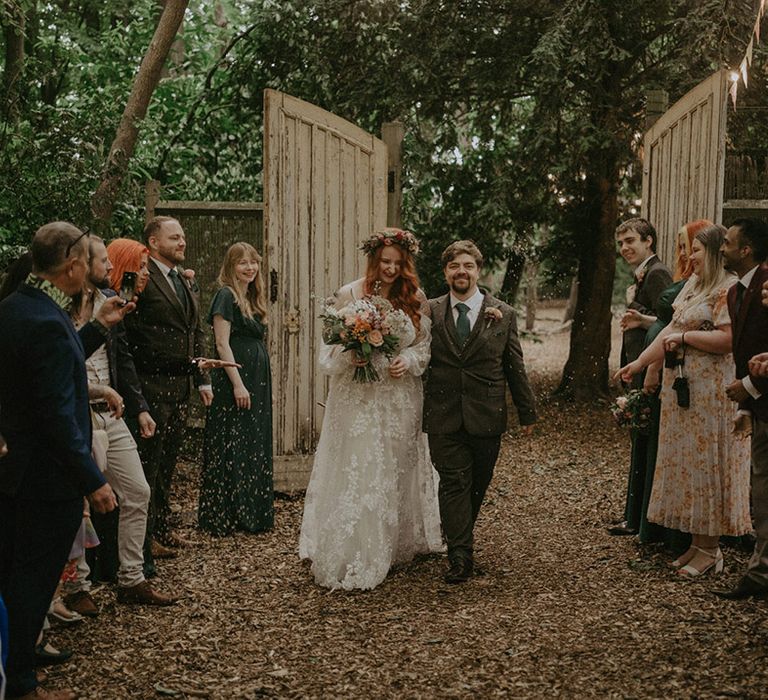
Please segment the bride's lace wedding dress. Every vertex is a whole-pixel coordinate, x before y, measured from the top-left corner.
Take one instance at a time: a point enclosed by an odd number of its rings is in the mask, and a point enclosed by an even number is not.
[[[407,331],[401,339],[400,354],[408,361],[408,373],[395,380],[388,375],[388,360],[381,356],[374,362],[381,381],[363,384],[353,381],[352,352],[343,353],[340,346],[323,346],[319,358],[320,369],[331,376],[322,429],[306,498],[299,545],[299,557],[311,559],[315,580],[319,585],[334,589],[372,589],[384,579],[392,565],[411,560],[415,554],[443,550],[437,496],[437,475],[430,462],[426,435],[421,432],[423,398],[421,376],[428,364],[430,355],[431,323],[425,298],[418,334],[410,320]],[[342,287],[337,294],[338,308],[363,297],[362,281]]]

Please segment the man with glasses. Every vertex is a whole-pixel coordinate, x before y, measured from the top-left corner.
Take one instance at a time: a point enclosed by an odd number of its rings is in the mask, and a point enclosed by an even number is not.
[[[39,687],[35,671],[35,642],[82,519],[83,497],[87,495],[96,512],[110,512],[116,505],[114,494],[91,456],[91,431],[85,359],[103,343],[107,330],[135,307],[116,297],[105,302],[94,320],[77,333],[68,313],[72,295],[82,290],[88,271],[88,235],[67,222],[52,222],[38,229],[31,244],[33,270],[25,282],[0,304],[0,429],[7,442],[8,454],[0,460],[0,512],[4,521],[0,531],[0,592],[7,606],[9,621],[9,653],[7,665],[7,693],[9,698],[51,698],[58,700],[76,697],[71,691],[47,691]]]

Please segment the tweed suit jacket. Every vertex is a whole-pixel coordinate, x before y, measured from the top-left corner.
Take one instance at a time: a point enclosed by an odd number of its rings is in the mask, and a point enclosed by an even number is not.
[[[748,364],[749,360],[755,355],[768,351],[768,310],[761,304],[761,294],[762,284],[768,280],[768,266],[764,263],[756,270],[749,287],[745,290],[738,315],[735,308],[738,283],[730,287],[727,298],[729,314],[731,318],[733,339],[733,353],[736,366],[736,378],[740,379],[749,376],[752,383],[762,396],[756,400],[750,397],[738,407],[749,410],[762,421],[768,421],[768,378],[761,378],[749,375]]]
[[[204,356],[204,336],[201,324],[198,295],[193,290],[185,277],[181,275],[187,300],[186,311],[175,291],[151,256],[149,262],[149,279],[146,287],[139,297],[136,310],[124,319],[129,349],[141,382],[143,396],[152,404],[159,402],[173,403],[186,401],[190,396],[192,385],[208,384],[208,376],[197,371],[191,363],[191,358]]]
[[[425,383],[423,430],[435,434],[449,434],[463,428],[470,434],[480,436],[497,436],[507,431],[506,386],[510,389],[522,425],[533,424],[537,418],[534,398],[528,381],[519,340],[514,309],[486,293],[478,317],[464,346],[460,346],[450,303],[450,294],[429,301],[432,318],[431,357]],[[488,308],[497,309],[501,314],[500,320],[491,320],[485,315]]]
[[[671,271],[655,256],[648,262],[641,281],[638,281],[634,300],[629,304],[628,308],[636,310],[642,314],[656,316],[658,302],[662,292],[673,283]],[[621,354],[621,362],[623,366],[635,360],[641,353],[645,346],[646,329],[642,328],[624,330]]]
[[[106,482],[91,455],[92,428],[89,406],[85,359],[104,342],[104,337],[89,323],[78,333],[68,315],[44,292],[23,283],[17,291],[7,297],[0,305],[0,404],[0,432],[7,441],[8,454],[0,460],[0,493],[18,498],[51,501],[71,500],[92,493]]]

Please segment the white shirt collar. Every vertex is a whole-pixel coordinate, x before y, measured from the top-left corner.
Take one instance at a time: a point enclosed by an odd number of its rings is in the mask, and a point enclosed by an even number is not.
[[[742,277],[739,279],[739,283],[743,285],[743,286],[748,289],[759,265],[757,265],[754,267]]]
[[[657,257],[655,253],[653,253],[649,256],[635,268],[634,272],[635,278],[643,272],[653,258]]]
[[[151,257],[152,261],[153,260],[165,277],[168,277],[169,272],[172,268],[168,266],[157,258]]]
[[[474,294],[469,298],[463,301],[459,299],[451,292],[450,297],[451,308],[453,309],[459,303],[465,303],[469,308],[469,312],[478,310],[482,304],[484,296],[479,287]]]

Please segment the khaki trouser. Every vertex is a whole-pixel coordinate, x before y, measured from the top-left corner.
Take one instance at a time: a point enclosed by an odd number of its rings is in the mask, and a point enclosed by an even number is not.
[[[94,413],[94,427],[105,430],[108,436],[107,465],[104,475],[117,496],[119,507],[118,534],[118,555],[120,564],[117,576],[118,585],[128,587],[139,584],[144,580],[143,567],[143,546],[146,532],[150,492],[135,442],[124,420],[112,417],[108,411]],[[83,556],[78,562],[78,581],[64,585],[64,593],[69,594],[81,590],[89,590],[90,584],[85,580],[90,571]]]

